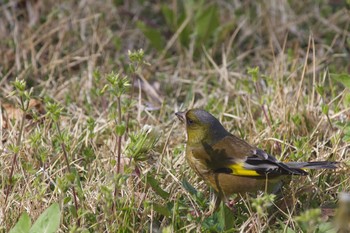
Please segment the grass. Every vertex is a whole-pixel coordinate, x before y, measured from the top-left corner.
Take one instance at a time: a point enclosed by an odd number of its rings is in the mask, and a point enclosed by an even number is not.
[[[0,232],[7,232],[14,227],[22,213],[26,212],[33,221],[53,203],[59,203],[61,216],[58,232],[222,232],[329,232],[333,225],[338,193],[350,191],[349,168],[350,133],[349,50],[350,43],[348,1],[283,1],[259,3],[252,1],[237,2],[213,1],[206,5],[197,2],[174,0],[167,4],[145,1],[116,1],[110,2],[88,1],[84,3],[45,1],[7,1],[0,6],[0,95],[0,163],[1,167]],[[303,161],[326,160],[342,162],[342,167],[336,171],[312,171],[309,177],[296,177],[284,187],[285,201],[289,206],[279,205],[277,197],[265,195],[237,197],[233,212],[223,206],[211,216],[204,215],[210,207],[211,191],[189,168],[184,158],[185,138],[184,127],[175,119],[174,112],[193,107],[204,108],[217,117],[229,131],[285,161]]]

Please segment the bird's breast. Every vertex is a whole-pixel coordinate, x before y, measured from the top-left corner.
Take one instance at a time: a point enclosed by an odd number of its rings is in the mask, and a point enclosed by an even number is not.
[[[209,172],[209,167],[208,169],[207,161],[199,155],[195,154],[195,152],[193,152],[192,148],[187,148],[186,151],[186,159],[189,165],[197,174],[203,178],[203,176]]]

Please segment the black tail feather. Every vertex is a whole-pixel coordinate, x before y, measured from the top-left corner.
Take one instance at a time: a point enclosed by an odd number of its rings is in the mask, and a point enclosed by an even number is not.
[[[292,168],[310,169],[335,169],[339,167],[339,163],[338,162],[322,161],[316,161],[312,162],[289,162],[285,164]]]

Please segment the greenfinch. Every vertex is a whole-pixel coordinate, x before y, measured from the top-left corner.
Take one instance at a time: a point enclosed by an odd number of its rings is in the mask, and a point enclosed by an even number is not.
[[[255,192],[259,190],[273,192],[281,181],[283,177],[295,175],[300,175],[304,176],[308,174],[304,169],[333,169],[337,168],[337,162],[320,161],[310,162],[292,162],[284,163],[277,160],[276,158],[262,150],[249,144],[245,141],[229,133],[215,117],[206,111],[199,109],[192,109],[187,111],[174,113],[185,124],[187,134],[186,159],[191,168],[218,193],[220,198],[226,198],[235,193],[243,194],[249,192]]]

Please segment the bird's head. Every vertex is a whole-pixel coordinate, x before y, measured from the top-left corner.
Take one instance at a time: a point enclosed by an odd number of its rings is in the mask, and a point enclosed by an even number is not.
[[[182,112],[176,112],[175,115],[185,124],[187,133],[187,144],[193,144],[206,142],[207,143],[212,144],[216,142],[229,134],[224,128],[218,120],[212,115],[204,110],[200,109],[192,109]]]

